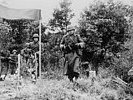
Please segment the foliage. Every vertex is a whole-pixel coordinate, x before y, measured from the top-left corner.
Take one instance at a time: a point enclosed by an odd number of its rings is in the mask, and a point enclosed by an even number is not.
[[[23,43],[23,42],[27,37],[25,32],[23,32],[26,27],[24,24],[25,23],[29,21],[25,20],[6,20],[7,24],[8,22],[9,24],[12,28],[12,33],[11,34],[13,38],[14,40],[15,38],[16,43],[20,44]]]
[[[46,37],[48,40],[49,41],[48,44],[47,50],[49,51],[49,55],[52,57],[49,57],[49,60],[51,65],[56,64],[58,64],[55,66],[59,67],[60,60],[62,57],[62,55],[60,51],[59,45],[62,38],[64,34],[66,34],[67,29],[68,27],[71,23],[71,19],[73,18],[74,14],[73,12],[72,14],[72,11],[70,7],[71,6],[71,2],[68,0],[62,0],[64,1],[60,2],[60,8],[58,8],[54,9],[53,16],[53,18],[49,20],[49,24],[53,29],[56,28],[60,28],[62,31],[55,34],[51,33],[49,33]]]
[[[53,13],[53,20],[52,18],[49,22],[50,26],[57,27],[61,27],[59,28],[67,30],[68,25],[72,24],[71,23],[70,20],[73,18],[74,14],[73,12],[72,14],[72,11],[70,7],[71,3],[69,0],[63,0],[60,4],[60,8],[56,8]]]
[[[132,19],[131,19],[133,12],[132,14],[132,9],[130,6],[123,4],[120,2],[108,1],[107,3],[99,2],[90,6],[88,10],[87,8],[82,14],[81,20],[79,22],[80,33],[84,40],[85,40],[86,46],[83,52],[83,60],[86,60],[90,62],[95,66],[93,67],[97,67],[101,64],[107,67],[108,67],[111,65],[113,65],[114,60],[118,58],[120,54],[128,49],[125,45],[125,41],[126,43],[129,39],[131,32],[130,33]],[[127,16],[130,19],[128,20],[127,21]]]
[[[18,54],[20,51],[20,50],[24,48],[24,44],[27,42],[31,42],[32,40],[32,35],[35,33],[39,33],[39,23],[35,21],[27,20],[21,19],[23,20],[10,20],[4,19],[4,21],[8,23],[11,27],[12,30],[11,30],[7,36],[9,37],[4,39],[8,39],[8,41],[7,40],[3,40],[4,43],[8,43],[8,45],[6,45],[8,50],[12,51],[14,49],[18,50]],[[49,64],[50,61],[50,65],[48,66],[55,66],[56,63],[57,65],[58,66],[59,66],[58,63],[59,58],[60,60],[60,56],[62,56],[59,49],[59,44],[62,37],[64,33],[63,31],[56,34],[53,34],[51,33],[47,35],[46,36],[45,31],[46,27],[42,24],[41,26],[42,32],[42,41],[45,45],[45,52],[43,52],[42,56],[42,61],[43,65]],[[67,0],[63,0],[65,1],[60,2],[60,7],[59,9],[55,9],[53,15],[53,20],[52,18],[49,22],[50,26],[54,27],[58,27],[62,29],[64,28],[66,29],[69,24],[70,26],[71,22],[70,23],[71,18],[75,15],[72,12],[72,10],[70,8],[71,3]],[[44,56],[45,54],[45,58]]]
[[[11,25],[9,25],[5,22],[1,22],[0,25],[0,42],[1,46],[0,44],[0,49],[4,49],[3,50],[7,49],[7,46],[10,40],[10,37],[9,39],[10,36],[9,37],[10,32],[12,29],[10,26]]]
[[[32,35],[35,33],[39,34],[39,27],[38,29],[39,24],[38,22],[29,20],[9,20],[5,19],[5,23],[6,22],[11,26],[12,30],[11,32],[10,30],[10,34],[9,36],[11,41],[10,41],[8,49],[11,51],[14,49],[17,49],[19,52],[23,47],[23,45],[27,42],[33,41],[32,40]],[[45,28],[43,24],[42,27],[42,39],[43,41],[41,42],[45,42],[45,41],[44,37],[45,38],[44,34]]]
[[[30,21],[24,20],[8,20],[4,19],[4,22],[8,23],[10,25],[11,29],[12,29],[8,35],[9,37],[7,38],[11,41],[8,41],[8,48],[6,49],[9,49],[11,51],[14,49],[18,50],[22,49],[23,43],[26,41],[27,37],[27,32],[24,31],[26,27],[24,24],[25,23]]]

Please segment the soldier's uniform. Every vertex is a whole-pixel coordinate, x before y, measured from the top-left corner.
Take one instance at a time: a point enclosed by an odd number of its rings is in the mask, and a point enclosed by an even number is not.
[[[33,60],[32,55],[32,51],[29,47],[29,43],[26,43],[24,49],[21,50],[21,55],[22,59],[20,60],[24,63],[22,63],[22,67],[19,69],[21,70],[20,75],[24,77],[26,77],[29,73],[29,71],[28,71],[31,67],[31,65],[29,63],[32,58]]]
[[[28,62],[28,60],[32,54],[32,51],[29,47],[29,45],[31,44],[27,43],[25,44],[25,48],[21,50],[21,54],[23,58],[26,63]]]
[[[15,74],[16,68],[17,70],[17,60],[18,58],[16,52],[18,51],[14,50],[13,49],[13,54],[10,54],[10,65],[11,75]]]
[[[10,52],[7,50],[3,51],[3,49],[0,53],[1,57],[1,63],[0,68],[1,66],[0,71],[0,81],[4,80],[8,72],[9,66],[9,60]],[[2,76],[3,76],[3,77],[2,78]]]
[[[64,74],[67,75],[69,76],[67,77],[71,80],[69,81],[73,81],[74,76],[76,78],[78,78],[79,75],[78,70],[79,64],[80,60],[79,62],[80,49],[84,46],[84,42],[83,41],[78,34],[73,33],[69,33],[65,35],[64,35],[61,41],[60,46],[63,52],[64,52],[65,60],[64,67],[65,65],[64,70]],[[75,28],[71,28],[70,30],[69,28],[69,32],[73,31],[74,29]]]
[[[34,42],[30,42],[29,47],[32,51],[35,57],[35,53],[36,54],[37,60],[37,78],[39,75],[39,41],[36,41],[38,42],[32,41]],[[33,37],[34,38],[38,38],[38,40],[40,39],[39,38],[38,34],[34,34]],[[41,49],[42,53],[44,50],[43,46],[44,47],[43,43],[41,43],[41,44]]]

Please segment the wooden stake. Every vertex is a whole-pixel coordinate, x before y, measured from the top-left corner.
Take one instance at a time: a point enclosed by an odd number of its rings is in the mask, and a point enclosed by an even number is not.
[[[20,76],[20,70],[21,62],[20,64],[21,58],[20,54],[18,54],[18,67],[17,80],[17,96],[19,96],[19,88]]]
[[[41,80],[41,19],[39,22],[39,77]]]

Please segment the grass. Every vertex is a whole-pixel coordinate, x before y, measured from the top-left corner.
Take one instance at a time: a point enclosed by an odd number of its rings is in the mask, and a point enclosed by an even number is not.
[[[92,83],[90,79],[81,77],[75,83],[71,83],[65,76],[58,75],[54,75],[57,73],[45,73],[44,77],[42,80],[38,80],[36,84],[35,84],[28,80],[21,81],[21,84],[19,88],[19,93],[17,93],[16,88],[16,84],[15,86],[16,80],[10,81],[9,80],[9,79],[6,80],[2,83],[0,83],[6,86],[2,86],[1,84],[3,92],[1,90],[0,97],[5,98],[0,100],[133,100],[133,96],[130,94],[125,93],[124,89],[120,86],[117,84],[111,82],[111,78],[110,77],[106,78],[103,78],[99,77]],[[2,97],[3,94],[6,94],[5,97]]]

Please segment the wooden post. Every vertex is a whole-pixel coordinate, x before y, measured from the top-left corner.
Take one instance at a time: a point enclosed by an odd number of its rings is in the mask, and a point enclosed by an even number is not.
[[[2,67],[1,60],[1,45],[2,47],[1,42],[0,40],[0,78],[1,76],[1,71]],[[1,37],[0,36],[0,38],[1,38]]]
[[[36,76],[35,76],[37,80],[37,76],[38,71],[37,70],[39,68],[37,68],[39,64],[36,63],[38,63],[37,60],[37,55],[36,57],[37,54],[35,52],[35,72],[36,70],[35,74]]]
[[[0,53],[0,77],[1,77],[1,69],[2,69],[2,64],[1,64],[1,53]],[[0,49],[1,50],[1,49]],[[1,52],[1,51],[0,51]]]
[[[17,96],[19,96],[19,88],[20,76],[20,69],[21,63],[20,65],[21,57],[19,53],[18,55],[18,67],[17,80]]]
[[[39,76],[41,80],[41,19],[39,22]]]

